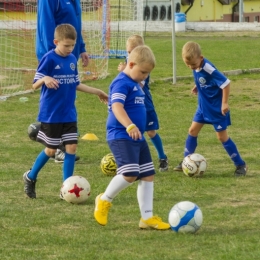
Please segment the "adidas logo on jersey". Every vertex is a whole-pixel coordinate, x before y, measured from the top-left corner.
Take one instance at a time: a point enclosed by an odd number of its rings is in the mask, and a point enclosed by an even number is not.
[[[138,87],[137,89],[136,85],[133,89],[133,91],[138,91]]]
[[[60,69],[60,66],[58,65],[54,68],[56,69]]]

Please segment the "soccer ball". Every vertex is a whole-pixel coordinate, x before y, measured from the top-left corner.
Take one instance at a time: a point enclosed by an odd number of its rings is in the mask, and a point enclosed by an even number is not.
[[[197,153],[193,153],[185,157],[182,163],[182,167],[184,174],[190,177],[201,177],[204,173],[206,171],[207,165],[206,159],[201,155]]]
[[[61,197],[63,197],[66,201],[70,203],[77,204],[84,203],[89,197],[91,188],[89,183],[84,177],[80,176],[71,176],[64,181],[62,186],[61,189]]]
[[[110,153],[106,155],[102,158],[100,166],[102,171],[105,175],[112,176],[116,175],[117,166],[115,160],[115,159],[112,153]]]
[[[198,206],[194,203],[189,201],[183,201],[174,205],[172,209],[170,210],[168,218],[168,221],[170,225],[172,230],[179,233],[195,233],[201,226],[203,221],[203,217],[202,212]]]
[[[35,123],[33,123],[29,125],[28,130],[28,135],[31,140],[36,141],[36,138],[40,129],[41,123],[37,122]]]

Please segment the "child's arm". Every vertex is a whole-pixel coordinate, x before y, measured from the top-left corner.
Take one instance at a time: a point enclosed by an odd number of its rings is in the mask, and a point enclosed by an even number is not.
[[[33,82],[32,88],[35,90],[39,88],[44,84],[45,84],[47,88],[52,88],[56,89],[60,87],[59,86],[58,81],[51,77],[47,76],[44,77],[38,80],[34,83]]]
[[[230,90],[230,84],[228,84],[222,91],[223,95],[222,93],[222,105],[221,110],[223,115],[225,116],[228,111],[229,111],[229,107],[228,102]]]
[[[77,90],[83,92],[97,95],[99,97],[100,101],[106,104],[108,103],[108,95],[106,93],[99,89],[92,87],[86,85],[81,83],[77,86]]]
[[[118,66],[118,71],[121,72],[125,69],[126,65],[126,62],[122,63],[121,61]]]
[[[116,102],[112,104],[112,110],[117,120],[125,127],[127,132],[131,138],[135,140],[143,138],[142,137],[142,135],[138,128],[131,120],[127,114],[122,103]]]

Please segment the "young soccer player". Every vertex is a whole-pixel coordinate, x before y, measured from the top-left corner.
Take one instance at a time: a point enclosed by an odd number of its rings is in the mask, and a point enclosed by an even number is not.
[[[164,152],[163,144],[160,135],[155,131],[159,129],[159,122],[155,108],[153,102],[152,97],[149,86],[149,81],[150,77],[148,74],[148,77],[140,83],[145,94],[145,105],[147,113],[147,118],[145,130],[150,138],[151,141],[156,149],[158,155],[159,161],[159,171],[163,172],[168,170],[168,160],[166,155]],[[143,38],[139,35],[131,35],[127,40],[126,45],[126,49],[128,54],[128,56],[135,47],[144,45],[144,41]],[[126,67],[127,59],[125,63],[120,63],[118,66],[118,71],[122,72]]]
[[[241,157],[234,142],[232,140],[228,135],[227,130],[228,126],[231,125],[230,112],[228,101],[230,90],[230,80],[217,70],[213,64],[202,56],[199,44],[192,42],[187,42],[182,49],[182,57],[184,62],[189,68],[193,70],[195,85],[192,89],[192,93],[198,96],[198,106],[191,125],[189,131],[185,146],[184,157],[195,152],[197,145],[197,141],[198,135],[204,124],[209,124],[213,125],[218,139],[221,143],[233,162],[236,168],[234,174],[236,177],[245,176],[247,171],[247,167],[245,162]],[[181,163],[173,169],[177,171],[182,171],[182,164]]]
[[[109,89],[109,113],[107,121],[107,138],[108,144],[116,160],[117,166],[117,174],[111,181],[105,191],[96,197],[95,204],[94,216],[97,222],[101,225],[107,225],[108,211],[112,204],[112,200],[123,190],[131,185],[134,181],[138,180],[137,197],[141,214],[141,218],[139,224],[139,228],[152,228],[160,230],[170,229],[169,223],[162,222],[161,218],[153,215],[153,201],[154,179],[155,170],[147,143],[143,135],[145,130],[146,120],[146,110],[144,102],[145,96],[139,83],[147,78],[149,74],[155,66],[155,58],[149,47],[145,46],[138,46],[130,53],[126,67],[112,82]]]
[[[89,62],[89,58],[86,49],[85,43],[82,35],[82,31],[81,0],[37,0],[37,15],[36,38],[36,55],[39,62],[46,53],[51,50],[55,48],[53,41],[53,37],[56,26],[66,23],[67,24],[71,24],[75,29],[77,33],[77,37],[75,46],[72,52],[78,60],[81,58],[83,66],[87,66]],[[61,143],[59,148],[56,151],[55,155],[51,158],[55,159],[55,163],[63,163],[65,156],[65,148],[63,143]],[[76,155],[75,158],[75,162],[81,158]]]
[[[63,181],[73,175],[75,160],[75,155],[78,141],[77,122],[77,114],[75,104],[76,90],[97,95],[101,101],[107,103],[108,95],[102,91],[85,85],[80,82],[77,67],[77,58],[71,53],[76,43],[77,35],[74,27],[69,24],[61,24],[55,28],[54,39],[55,49],[48,52],[41,60],[39,64],[34,78],[33,89],[41,87],[41,91],[39,108],[38,121],[42,123],[37,137],[37,141],[47,146],[37,157],[31,169],[23,174],[24,185],[24,190],[29,198],[36,198],[35,186],[37,177],[39,172],[52,155],[53,156],[61,141],[65,144],[66,150],[63,167]]]

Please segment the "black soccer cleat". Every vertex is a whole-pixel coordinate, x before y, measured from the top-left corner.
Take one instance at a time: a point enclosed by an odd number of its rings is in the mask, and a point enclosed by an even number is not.
[[[245,165],[241,165],[236,167],[236,169],[234,173],[235,177],[238,177],[245,176],[247,172],[248,168],[246,164]]]
[[[169,170],[168,169],[168,161],[167,157],[164,159],[159,159],[159,171],[162,172]]]
[[[28,175],[30,171],[30,170],[28,171],[23,174],[24,186],[24,190],[25,192],[28,197],[33,199],[36,198],[36,194],[35,189],[36,180],[30,180],[32,179],[28,178]]]

